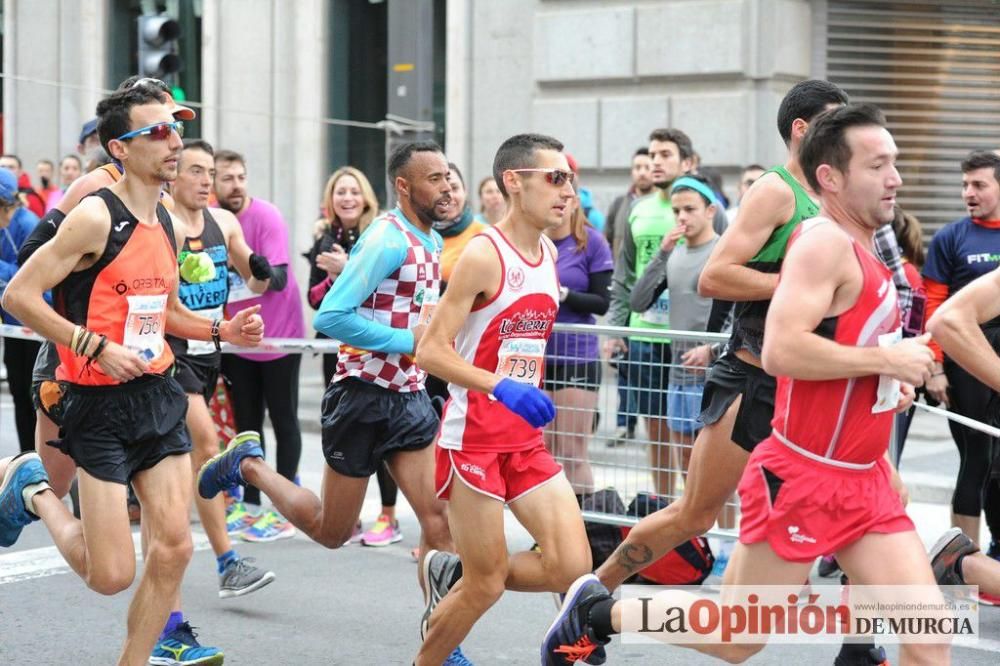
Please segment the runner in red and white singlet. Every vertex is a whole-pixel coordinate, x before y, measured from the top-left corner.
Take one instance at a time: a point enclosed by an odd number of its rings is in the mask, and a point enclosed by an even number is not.
[[[542,232],[559,225],[573,192],[573,176],[559,141],[542,135],[526,134],[512,137],[502,144],[494,160],[493,174],[508,204],[508,214],[497,224],[470,240],[454,268],[448,287],[417,349],[418,366],[449,383],[450,400],[445,406],[437,450],[436,486],[438,495],[449,501],[449,521],[462,568],[461,579],[439,586],[449,556],[430,552],[424,560],[424,577],[435,591],[428,601],[423,624],[424,642],[415,664],[439,666],[505,590],[565,592],[572,581],[591,568],[590,552],[577,500],[565,475],[545,446],[541,428],[555,417],[555,406],[541,388],[545,349],[559,306],[559,287],[553,244]],[[503,525],[505,503],[541,548],[509,555]]]
[[[896,192],[902,183],[895,165],[898,152],[881,111],[872,105],[848,105],[828,111],[811,122],[798,154],[803,173],[821,200],[819,217],[804,221],[784,260],[765,323],[762,353],[763,370],[778,379],[772,435],[754,448],[739,486],[742,512],[740,537],[724,576],[724,586],[755,586],[764,595],[772,585],[801,587],[818,555],[833,553],[853,586],[890,586],[908,593],[906,600],[932,608],[944,603],[923,545],[905,511],[902,485],[886,457],[893,414],[911,407],[914,387],[927,381],[934,365],[928,335],[900,340],[896,293],[889,272],[874,255],[874,231],[893,219]],[[615,600],[592,574],[576,581],[542,646],[543,664],[573,664],[582,641],[605,642],[612,633],[644,631],[644,617],[659,617],[668,609],[690,613],[699,598],[681,590],[660,592],[651,599]],[[717,631],[708,643],[692,643],[686,631],[645,632],[645,636],[695,649],[738,664],[764,648],[765,643],[747,643],[741,634],[726,640]],[[948,644],[900,643],[900,663],[947,664],[950,658]]]
[[[538,240],[539,260],[532,262],[523,257],[498,228],[490,227],[483,232],[501,262],[502,284],[491,300],[473,307],[455,341],[455,349],[463,359],[477,367],[526,385],[540,387],[544,365],[544,352],[558,308],[559,297],[553,246],[543,237]],[[453,474],[459,474],[466,484],[491,497],[505,502],[513,500],[555,476],[562,469],[545,450],[541,430],[515,414],[493,397],[452,383],[449,388],[451,398],[445,407],[438,444],[437,489],[440,496],[447,498]],[[534,465],[510,474],[509,462],[523,459],[536,461]],[[496,453],[521,454],[493,464]]]

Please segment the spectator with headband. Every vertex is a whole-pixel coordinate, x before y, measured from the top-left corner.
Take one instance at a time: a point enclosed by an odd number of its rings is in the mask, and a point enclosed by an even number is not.
[[[652,258],[631,292],[629,305],[633,311],[645,311],[669,288],[671,305],[671,325],[679,331],[707,331],[713,304],[712,298],[700,296],[697,289],[698,279],[719,237],[712,225],[715,214],[721,207],[708,181],[700,176],[685,175],[675,180],[670,189],[670,198],[676,224],[662,239],[658,253]],[[671,343],[671,370],[667,393],[667,423],[671,452],[670,469],[686,471],[695,434],[703,427],[700,419],[701,399],[704,386],[705,371],[712,359],[712,346],[694,341],[676,340]],[[671,471],[662,473],[655,485],[673,495],[676,491],[677,474]]]
[[[673,181],[692,170],[694,151],[689,137],[682,131],[671,127],[651,131],[649,148],[655,192],[634,202],[630,210],[622,239],[621,251],[616,259],[608,321],[609,325],[661,329],[670,329],[669,308],[669,290],[665,290],[649,308],[640,312],[630,310],[629,298],[636,280],[640,278],[659,247],[662,239],[676,226],[669,193]],[[627,344],[623,339],[613,338],[605,341],[605,354],[615,357],[627,356],[628,361],[619,366],[627,369],[627,382],[636,390],[638,411],[645,419],[650,442],[649,455],[651,469],[664,471],[669,461],[669,432],[666,421],[671,349],[669,339],[638,334],[630,337]],[[719,234],[727,225],[724,212],[716,209],[712,225]],[[654,489],[661,494],[667,490],[666,486]],[[653,475],[665,482],[666,475]]]

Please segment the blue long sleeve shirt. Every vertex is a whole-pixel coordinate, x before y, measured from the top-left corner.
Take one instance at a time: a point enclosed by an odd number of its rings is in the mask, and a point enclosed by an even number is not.
[[[357,348],[390,353],[413,353],[414,339],[412,330],[393,328],[372,320],[373,312],[359,308],[382,282],[402,266],[406,258],[409,243],[399,228],[383,215],[374,220],[362,234],[352,249],[344,269],[324,298],[314,320],[314,327],[323,334]],[[443,241],[438,232],[425,233],[408,221],[397,207],[392,212],[424,246],[430,252],[441,252]]]
[[[19,268],[17,261],[18,250],[39,222],[39,218],[32,212],[22,207],[17,209],[7,227],[0,229],[0,298],[5,290],[7,285]],[[21,323],[7,312],[0,308],[0,317],[5,324],[19,325]]]

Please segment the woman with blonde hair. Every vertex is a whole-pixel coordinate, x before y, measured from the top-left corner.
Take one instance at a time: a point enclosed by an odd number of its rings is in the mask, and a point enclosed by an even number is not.
[[[313,248],[306,254],[310,264],[310,274],[308,298],[311,307],[318,309],[326,294],[343,270],[351,250],[365,229],[379,212],[379,203],[370,182],[361,171],[354,167],[345,166],[336,170],[329,178],[324,188],[322,209],[324,215],[315,223]],[[403,540],[395,516],[397,485],[383,465],[376,473],[382,498],[382,511],[374,526],[362,534],[361,523],[357,525],[350,541],[369,546],[384,546]],[[330,383],[336,368],[337,353],[323,354],[323,370],[325,383]],[[317,333],[317,338],[325,338],[321,333]]]
[[[546,347],[543,389],[551,395],[557,410],[555,420],[546,428],[545,437],[550,451],[564,467],[566,475],[579,498],[594,491],[594,481],[588,454],[588,440],[594,429],[601,378],[601,363],[596,335],[557,332],[552,334]],[[611,252],[605,236],[587,222],[578,197],[569,201],[560,226],[545,231],[557,248],[557,270],[560,287],[560,302],[556,323],[595,324],[597,316],[607,312],[610,302],[609,289],[613,267]]]

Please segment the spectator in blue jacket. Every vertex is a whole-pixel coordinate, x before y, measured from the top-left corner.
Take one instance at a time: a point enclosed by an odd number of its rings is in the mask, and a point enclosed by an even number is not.
[[[7,382],[13,398],[16,426],[21,452],[34,449],[35,414],[31,396],[31,380],[33,367],[40,343],[32,341],[6,337],[3,340],[3,360],[7,373]],[[18,268],[17,255],[20,247],[39,222],[39,217],[22,206],[18,193],[17,178],[7,169],[0,169],[0,297]],[[0,318],[4,324],[20,325],[19,321],[0,308]]]

